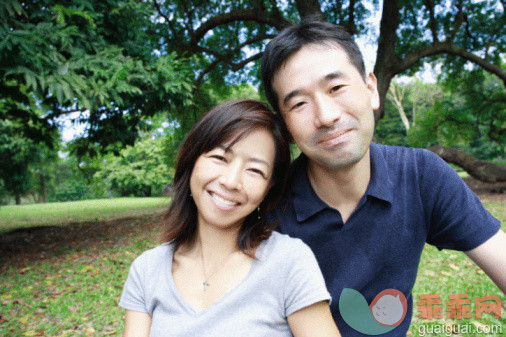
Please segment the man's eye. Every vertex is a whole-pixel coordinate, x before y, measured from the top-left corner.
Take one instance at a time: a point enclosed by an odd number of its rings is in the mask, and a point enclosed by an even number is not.
[[[340,90],[343,86],[344,85],[336,85],[338,86],[333,86],[330,91],[333,92]]]
[[[304,102],[299,102],[295,104],[294,104],[291,109],[295,109],[300,107],[304,105],[306,103]]]

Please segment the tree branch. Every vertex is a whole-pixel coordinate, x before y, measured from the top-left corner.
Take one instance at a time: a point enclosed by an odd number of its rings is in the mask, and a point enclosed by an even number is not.
[[[459,56],[476,64],[483,68],[485,70],[495,75],[501,79],[506,87],[506,71],[494,64],[489,62],[485,59],[481,58],[465,49],[456,46],[452,44],[439,42],[428,46],[423,47],[413,51],[409,54],[406,57],[396,64],[395,69],[396,74],[408,69],[423,58],[434,55],[441,54],[447,54]]]
[[[244,47],[253,43],[274,37],[274,35],[264,34],[265,35],[260,35],[252,38],[244,42],[233,49],[228,51],[226,54],[222,54],[211,49],[197,45],[195,46],[189,46],[189,50],[193,52],[202,52],[214,56],[218,59],[225,62],[229,63],[230,59],[232,58],[233,54],[239,51]]]
[[[158,0],[153,0],[153,5],[154,3],[155,8],[160,16],[161,16],[165,19],[168,24],[170,24],[171,21],[170,20],[166,15],[162,13],[161,9],[157,1]]]
[[[255,9],[239,9],[226,13],[217,15],[204,22],[195,32],[192,38],[191,44],[196,45],[204,36],[207,32],[218,26],[237,21],[253,21],[269,25],[279,29],[290,23],[283,18],[281,22],[278,18],[271,16],[264,12],[261,12]]]
[[[355,11],[354,13],[355,7],[355,0],[350,0],[348,11],[348,21],[347,26],[349,33],[353,35],[357,33],[357,30],[355,22]]]
[[[342,7],[342,2],[340,0],[336,0],[336,8],[338,19],[338,24],[340,25],[344,25],[344,17]]]
[[[459,0],[457,4],[458,13],[457,14],[455,19],[456,23],[456,24],[452,33],[449,39],[448,38],[448,42],[453,43],[457,34],[457,33],[461,26],[463,22],[464,18],[462,4],[462,0]]]
[[[235,64],[229,64],[232,66],[232,70],[236,71],[243,68],[244,66],[253,61],[261,58],[263,54],[263,52],[260,52],[244,60],[239,63]]]
[[[433,43],[438,42],[439,42],[437,34],[437,22],[435,18],[434,8],[434,4],[432,0],[425,0],[425,5],[427,8],[429,12],[429,24],[432,35],[433,41]]]
[[[199,75],[195,82],[195,90],[198,88],[203,80],[204,76],[215,68],[220,62],[224,62],[230,65],[232,70],[235,71],[242,69],[246,64],[262,57],[263,53],[264,52],[260,52],[244,60],[239,63],[233,63],[227,60],[217,59],[215,60],[204,69]]]

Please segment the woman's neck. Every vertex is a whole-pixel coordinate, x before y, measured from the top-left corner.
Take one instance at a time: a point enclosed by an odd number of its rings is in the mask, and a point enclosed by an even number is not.
[[[239,233],[239,227],[231,229],[222,229],[212,225],[204,224],[203,222],[199,221],[197,228],[195,239],[192,243],[185,247],[188,255],[203,258],[205,263],[213,264],[221,261],[231,254],[240,250],[237,244],[237,240]]]

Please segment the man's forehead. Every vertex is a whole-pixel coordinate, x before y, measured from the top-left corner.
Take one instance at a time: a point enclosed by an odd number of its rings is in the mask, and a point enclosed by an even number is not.
[[[326,40],[319,43],[313,43],[307,44],[303,46],[284,60],[280,65],[278,69],[274,73],[272,80],[273,85],[280,72],[287,69],[285,68],[292,59],[302,53],[306,54],[310,54],[313,52],[319,52],[327,50],[332,52],[332,50],[344,53],[346,57],[348,62],[350,62],[349,57],[345,51],[340,45],[335,42]],[[316,59],[313,61],[318,62],[318,60]],[[306,69],[309,71],[312,69]]]

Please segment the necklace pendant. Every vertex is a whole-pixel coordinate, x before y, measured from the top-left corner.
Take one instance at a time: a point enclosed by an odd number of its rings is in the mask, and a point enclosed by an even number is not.
[[[206,279],[203,283],[204,289],[202,290],[206,291],[208,286],[210,285]]]

